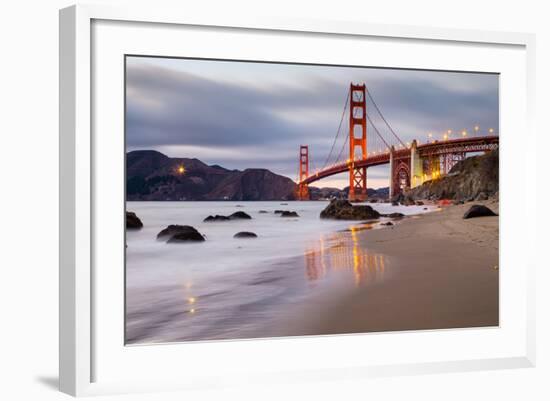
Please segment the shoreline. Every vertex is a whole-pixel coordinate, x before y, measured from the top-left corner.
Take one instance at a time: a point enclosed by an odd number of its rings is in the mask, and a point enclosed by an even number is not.
[[[244,303],[235,298],[229,310],[226,298],[236,290],[226,281],[218,283],[213,290],[207,282],[171,284],[172,291],[161,290],[161,299],[153,286],[146,293],[139,289],[127,300],[139,314],[139,319],[126,329],[130,344],[286,337],[473,327],[499,326],[498,295],[498,217],[485,217],[463,220],[462,215],[474,202],[395,219],[393,226],[380,227],[379,223],[347,221],[347,227],[323,236],[299,255],[287,257],[249,271],[251,275],[237,283],[240,292],[251,292]],[[182,293],[194,299],[192,307],[180,302]],[[498,212],[498,201],[479,202]],[[140,305],[146,298],[153,302],[144,311]],[[163,321],[162,332],[157,331],[158,320]],[[247,248],[257,242],[243,243]],[[170,248],[171,253],[181,248]],[[268,298],[270,307],[266,309]]]
[[[276,336],[321,335],[479,327],[494,327],[499,325],[499,288],[498,217],[485,217],[463,220],[462,215],[472,204],[484,204],[498,213],[498,201],[488,200],[444,207],[440,211],[409,217],[393,226],[382,229],[366,230],[357,233],[357,240],[360,248],[371,254],[383,255],[387,262],[385,278],[358,287],[349,293],[344,292],[326,297],[317,297],[302,308],[291,318],[277,323]]]

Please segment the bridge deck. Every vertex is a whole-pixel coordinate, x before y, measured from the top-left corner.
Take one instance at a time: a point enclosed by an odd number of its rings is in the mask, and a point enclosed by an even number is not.
[[[467,153],[491,150],[497,147],[499,143],[499,136],[484,136],[482,137],[461,138],[444,141],[435,141],[431,143],[422,144],[417,146],[417,151],[421,157],[438,156],[446,154],[459,153]],[[331,166],[320,171],[316,172],[305,179],[300,183],[308,185],[314,182],[327,177],[348,171],[351,163],[345,162]],[[364,159],[354,161],[354,167],[373,167],[379,165],[390,163],[390,151],[382,153],[375,154]],[[410,158],[410,148],[404,149],[398,149],[394,151],[394,159]]]

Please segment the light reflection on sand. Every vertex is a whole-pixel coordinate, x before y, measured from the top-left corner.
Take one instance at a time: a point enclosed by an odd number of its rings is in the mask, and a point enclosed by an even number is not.
[[[352,225],[346,230],[328,235],[321,235],[319,241],[310,245],[304,252],[305,260],[305,273],[308,280],[313,282],[325,278],[330,272],[351,272],[356,287],[383,280],[387,265],[387,261],[385,256],[371,251],[365,248],[364,244],[360,244],[360,232],[364,230],[372,228],[374,224],[365,224],[361,225]]]

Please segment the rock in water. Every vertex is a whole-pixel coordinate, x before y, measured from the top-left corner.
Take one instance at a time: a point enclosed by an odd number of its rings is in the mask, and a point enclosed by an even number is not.
[[[167,242],[168,243],[194,242],[201,242],[205,241],[204,237],[197,231],[193,232],[184,232],[173,235]]]
[[[351,203],[346,200],[332,200],[328,206],[321,212],[320,217],[323,218],[329,218],[343,220],[365,220],[378,219],[381,215],[370,206],[366,205],[353,206]]]
[[[170,225],[161,231],[157,235],[157,239],[162,240],[160,239],[172,238],[177,235],[181,235],[181,238],[187,237],[192,238],[196,238],[197,241],[203,241],[204,238],[194,227],[186,225]],[[202,239],[198,239],[200,235]]]
[[[221,221],[225,221],[230,220],[230,218],[226,216],[220,215],[216,215],[214,216],[210,215],[204,219],[203,222]]]
[[[214,215],[214,216],[210,215],[203,220],[203,222],[224,221],[240,219],[251,219],[251,216],[246,213],[241,211],[237,211],[229,216],[218,215]]]
[[[379,215],[383,217],[396,218],[403,218],[405,215],[401,213],[397,212],[392,212],[394,213],[384,214]]]
[[[257,234],[256,234],[252,232],[248,232],[244,231],[246,232],[239,232],[234,235],[234,238],[257,238]]]
[[[469,210],[464,214],[463,219],[467,219],[471,218],[487,216],[499,216],[496,214],[490,209],[485,206],[481,205],[472,205]]]
[[[142,221],[137,216],[134,212],[130,212],[126,211],[126,228],[129,229],[140,229],[144,226],[143,225]]]
[[[282,217],[299,217],[299,215],[294,211],[282,211],[281,216]]]
[[[246,213],[241,211],[237,211],[229,216],[229,219],[233,220],[238,219],[251,219],[251,216]]]

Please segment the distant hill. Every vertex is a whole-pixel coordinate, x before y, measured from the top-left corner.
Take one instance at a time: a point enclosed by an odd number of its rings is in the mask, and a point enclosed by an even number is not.
[[[159,152],[151,150],[141,150],[127,153],[126,161],[127,169],[127,199],[131,201],[143,200],[148,201],[179,200],[189,200],[193,201],[208,200],[256,201],[265,200],[293,200],[295,195],[296,185],[291,179],[264,169],[229,170],[217,165],[210,166],[197,159],[189,158],[171,158]],[[180,166],[184,168],[184,172],[179,171]]]

